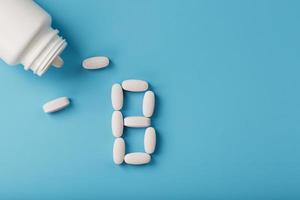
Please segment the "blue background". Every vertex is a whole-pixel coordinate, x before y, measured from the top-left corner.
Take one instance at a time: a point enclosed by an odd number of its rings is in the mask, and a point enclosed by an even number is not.
[[[1,61],[0,65],[0,199],[11,199],[121,199],[167,199],[300,199],[300,132],[299,121],[300,107],[299,80],[300,50],[300,1],[232,0],[228,1],[216,0],[208,1],[197,0],[151,1],[131,0],[127,1],[119,0],[56,1],[37,0],[53,17],[53,24],[68,41],[69,45],[63,55],[65,66],[61,69],[52,69],[41,78],[23,70],[21,66],[9,67]],[[144,166],[115,166],[112,160],[113,137],[111,133],[111,118],[112,110],[110,96],[111,84],[130,78],[146,79],[157,96],[157,107],[153,122],[158,134],[158,147],[151,164]],[[69,96],[72,100],[72,106],[56,114],[48,115],[43,113],[42,104],[58,96]],[[80,67],[84,58],[96,55],[109,56],[113,64],[105,70],[87,71]],[[127,152],[143,150],[143,129],[126,129]],[[142,94],[126,94],[124,115],[141,115]]]

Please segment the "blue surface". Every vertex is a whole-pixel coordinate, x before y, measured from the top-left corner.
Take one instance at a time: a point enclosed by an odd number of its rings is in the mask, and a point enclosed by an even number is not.
[[[51,69],[42,79],[29,72],[23,71],[22,67],[9,67],[0,61],[0,89],[1,93],[0,116],[0,199],[56,199],[158,199],[237,199],[300,199],[300,128],[299,124],[300,106],[300,55],[300,25],[300,1],[233,0],[227,1],[176,0],[172,1],[121,1],[98,0],[80,1],[55,1],[37,0],[53,17],[53,24],[68,41],[69,45],[64,54],[65,66],[61,69]],[[132,166],[115,166],[112,161],[111,107],[110,94],[111,84],[130,78],[147,79],[157,95],[157,111],[152,121],[158,132],[158,148],[150,165],[138,167]],[[69,96],[72,100],[72,107],[53,115],[47,115],[42,112],[42,103],[60,96]],[[82,59],[94,55],[107,55],[112,59],[112,65],[104,70],[86,71],[80,67]],[[143,151],[143,130],[126,130],[127,151]],[[127,115],[140,115],[142,94],[126,94],[126,105],[124,111]]]

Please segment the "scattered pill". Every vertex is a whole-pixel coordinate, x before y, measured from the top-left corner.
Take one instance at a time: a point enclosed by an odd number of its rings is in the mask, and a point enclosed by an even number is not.
[[[125,154],[125,143],[123,138],[116,138],[114,143],[113,150],[113,160],[115,164],[120,165],[122,163],[123,163],[124,158]]]
[[[155,96],[153,92],[152,91],[148,91],[144,94],[143,103],[143,113],[145,117],[151,117],[153,114],[155,106]]]
[[[90,57],[92,58],[88,58],[83,61],[82,66],[86,69],[95,69],[104,68],[108,66],[109,64],[109,59],[106,57]]]
[[[149,154],[141,152],[137,152],[133,153],[130,153],[125,155],[124,161],[128,164],[136,165],[140,165],[149,163],[151,160],[151,156]]]
[[[57,68],[61,68],[63,66],[64,62],[62,58],[58,56],[52,61],[52,65]]]
[[[114,110],[121,110],[123,106],[123,90],[120,84],[114,84],[112,87],[111,96],[112,102],[112,106]]]
[[[126,80],[122,82],[122,88],[127,91],[136,92],[142,92],[147,90],[148,88],[148,83],[146,81],[140,80]]]
[[[55,99],[51,101],[50,101],[43,105],[43,109],[45,113],[50,113],[58,111],[68,106],[70,103],[69,99],[66,97],[61,97],[56,99]]]
[[[151,122],[150,118],[137,116],[134,116],[130,117],[126,117],[124,120],[124,125],[128,127],[139,128],[143,127],[147,127],[150,126]]]
[[[115,137],[121,137],[123,134],[123,116],[121,112],[119,111],[114,111],[112,115],[112,132]]]
[[[152,127],[150,127],[146,129],[144,137],[144,148],[146,153],[151,154],[155,151],[156,143],[156,132],[154,128]]]

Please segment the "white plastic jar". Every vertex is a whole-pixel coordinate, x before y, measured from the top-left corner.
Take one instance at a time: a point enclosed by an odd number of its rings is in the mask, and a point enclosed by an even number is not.
[[[39,6],[33,0],[0,0],[0,58],[4,60],[8,64],[13,65],[20,64],[24,65],[25,70],[31,69],[36,74],[40,76],[54,63],[61,60],[59,56],[66,46],[66,41],[62,38],[58,36],[58,30],[53,29],[51,26],[51,17]]]

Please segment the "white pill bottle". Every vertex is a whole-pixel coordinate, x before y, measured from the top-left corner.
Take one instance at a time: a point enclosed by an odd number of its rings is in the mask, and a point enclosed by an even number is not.
[[[62,65],[62,61],[59,56],[67,45],[65,40],[58,36],[58,30],[53,29],[51,26],[51,16],[48,14],[32,0],[0,0],[0,58],[10,65],[22,64],[25,70],[31,69],[36,74],[40,76],[52,65],[59,67]]]

